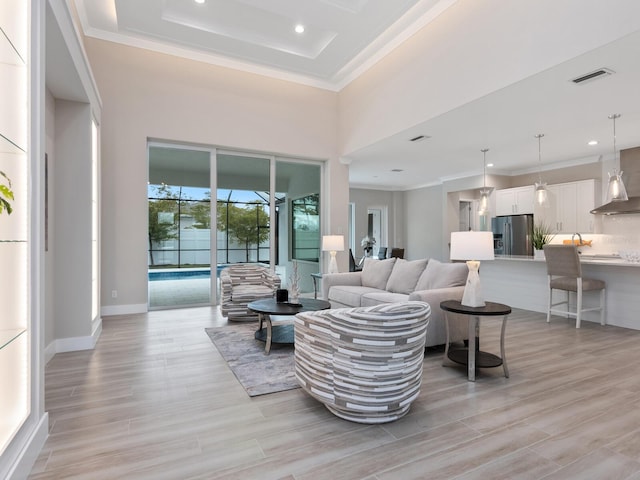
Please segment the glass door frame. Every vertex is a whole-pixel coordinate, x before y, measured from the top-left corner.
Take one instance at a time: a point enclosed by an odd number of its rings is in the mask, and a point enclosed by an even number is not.
[[[217,201],[218,180],[217,169],[217,155],[249,156],[255,158],[269,159],[269,208],[271,216],[275,215],[276,207],[276,165],[278,161],[315,165],[320,167],[320,218],[321,232],[328,232],[329,218],[325,198],[327,198],[326,185],[327,160],[268,154],[249,150],[224,148],[184,142],[166,141],[154,139],[147,139],[147,162],[149,162],[149,148],[153,147],[168,148],[205,152],[209,152],[209,187],[211,192],[210,213],[211,217],[210,242],[210,267],[211,271],[210,294],[210,305],[215,306],[219,305],[220,301],[216,278],[214,272],[218,265],[217,228],[213,228],[217,223],[217,203],[214,199],[214,192]],[[277,236],[276,228],[270,228],[269,237],[269,254],[271,261],[269,266],[270,272],[275,272],[276,266],[274,260],[276,256],[278,246],[275,241]],[[322,272],[322,259],[319,259],[319,268]],[[149,171],[149,164],[146,169]]]
[[[148,139],[147,144],[147,177],[149,174],[149,166],[150,148],[154,147],[203,152],[209,153],[209,186],[215,185],[217,177],[215,168],[216,148],[210,146],[195,144]],[[210,278],[209,305],[217,305],[217,283],[215,274],[216,270],[211,267],[213,265],[217,266],[217,251],[215,244],[215,236],[216,230],[210,228]],[[147,298],[148,305],[149,310],[176,308],[181,308],[185,305],[153,307],[149,306],[149,298]],[[216,202],[210,202],[210,215],[216,214],[215,206],[211,210],[211,204]]]

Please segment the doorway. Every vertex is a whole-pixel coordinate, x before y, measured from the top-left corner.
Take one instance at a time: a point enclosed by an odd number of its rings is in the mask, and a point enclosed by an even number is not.
[[[372,256],[377,257],[381,247],[388,248],[387,221],[387,206],[371,206],[367,208],[368,224],[367,235],[374,238],[376,242],[373,247]]]

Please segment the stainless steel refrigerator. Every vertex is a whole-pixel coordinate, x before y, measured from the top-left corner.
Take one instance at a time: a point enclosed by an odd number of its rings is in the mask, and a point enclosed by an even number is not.
[[[533,246],[532,242],[533,226],[533,214],[523,215],[501,216],[492,218],[492,228],[494,239],[494,253],[497,255],[518,255],[533,256]]]

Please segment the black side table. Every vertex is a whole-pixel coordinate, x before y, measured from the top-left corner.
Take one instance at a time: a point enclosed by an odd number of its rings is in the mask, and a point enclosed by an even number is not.
[[[457,363],[468,366],[468,381],[475,381],[476,368],[487,368],[503,366],[505,377],[509,377],[508,369],[504,349],[504,340],[507,317],[511,312],[511,307],[499,303],[489,302],[483,307],[470,307],[462,305],[460,301],[454,300],[441,301],[440,307],[445,313],[446,332],[447,338],[444,359],[448,358]],[[500,357],[490,353],[480,351],[478,337],[480,320],[481,316],[503,316],[500,341]],[[463,348],[449,349],[449,312],[468,316],[469,338],[469,348]]]

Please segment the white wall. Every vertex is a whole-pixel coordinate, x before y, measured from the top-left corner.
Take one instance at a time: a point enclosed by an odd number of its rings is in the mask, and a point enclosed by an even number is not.
[[[44,341],[45,346],[50,345],[55,339],[54,290],[55,286],[54,265],[55,259],[53,253],[55,246],[55,222],[53,218],[53,213],[55,209],[55,166],[56,162],[55,147],[55,99],[51,93],[46,89],[45,130],[45,151],[47,155],[48,164],[47,181],[48,184],[47,215],[52,217],[46,220],[48,232],[48,250],[44,253],[45,261],[45,290],[44,294],[45,300],[45,308],[43,309]]]
[[[635,31],[640,27],[640,3],[635,0],[619,0],[614,5],[598,0],[540,0],[536,2],[510,2],[507,8],[502,0],[459,0],[440,15],[340,92],[340,154],[345,155],[519,81]],[[493,9],[500,14],[488,15]],[[425,50],[424,45],[436,46]],[[492,6],[499,3],[500,10]]]
[[[393,247],[405,248],[404,221],[406,217],[403,211],[403,202],[404,192],[352,188],[350,191],[350,202],[355,203],[355,214],[354,218],[355,224],[355,250],[353,253],[355,257],[360,257],[364,254],[360,243],[363,237],[367,236],[368,220],[368,207],[386,207],[388,230],[386,243],[381,243],[380,239],[376,239],[378,247],[388,247],[388,255]],[[405,259],[409,253],[405,252]],[[344,255],[349,254],[346,251]],[[344,241],[347,242],[346,236]]]
[[[442,250],[443,228],[443,211],[442,206],[443,190],[442,186],[433,186],[405,192],[404,204],[406,240],[407,238],[405,259],[433,258],[443,261]]]
[[[91,119],[90,104],[84,103],[56,100],[55,111],[55,164],[50,165],[50,173],[55,172],[51,180],[53,203],[49,221],[55,226],[52,249],[54,261],[53,274],[56,280],[53,286],[55,329],[55,338],[89,337],[92,333],[91,302],[91,276],[92,272],[91,255]]]
[[[146,147],[148,139],[162,139],[229,148],[325,160],[329,161],[327,184],[329,190],[328,227],[347,224],[348,183],[347,167],[337,162],[337,97],[335,93],[107,42],[86,38],[85,42],[89,58],[104,104],[102,118],[102,307],[120,307],[110,311],[139,311],[147,308],[147,234],[146,187],[148,174],[147,169]],[[111,299],[110,290],[118,290],[118,299]]]

